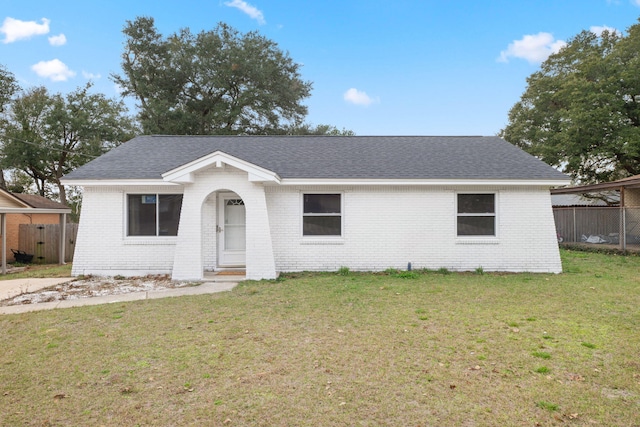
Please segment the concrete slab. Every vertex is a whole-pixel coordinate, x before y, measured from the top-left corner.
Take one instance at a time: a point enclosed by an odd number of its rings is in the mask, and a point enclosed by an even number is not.
[[[5,314],[18,314],[52,309],[56,308],[60,301],[53,301],[55,302],[50,302],[35,304],[29,304],[9,306],[0,307],[0,315]]]
[[[230,291],[237,285],[237,282],[226,282],[222,283],[214,282],[206,282],[196,286],[185,287],[162,290],[148,292],[147,299],[153,299],[178,296],[191,295],[198,295],[221,292]]]
[[[82,298],[51,302],[0,307],[0,314],[17,314],[57,308],[65,308],[105,304],[126,302],[140,300],[182,296],[187,295],[200,295],[227,291],[231,291],[237,284],[237,282],[205,282],[200,285],[187,287],[128,293],[124,294],[112,295]],[[37,283],[30,282],[29,292],[64,282],[60,281],[44,286],[45,282]],[[66,281],[74,280],[67,277]],[[40,280],[54,280],[52,279],[37,279]],[[37,284],[40,288],[34,288]],[[7,287],[10,292],[11,287]]]
[[[28,292],[35,292],[48,287],[72,281],[76,279],[69,277],[64,278],[26,278],[22,279],[0,280],[0,300],[7,299]]]

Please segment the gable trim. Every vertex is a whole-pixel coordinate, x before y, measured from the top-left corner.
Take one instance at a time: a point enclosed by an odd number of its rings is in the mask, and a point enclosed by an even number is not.
[[[12,194],[10,192],[3,189],[0,189],[0,194],[6,196],[6,198],[10,200],[23,208],[28,208],[33,209],[33,206],[32,206],[26,202],[25,202]],[[15,209],[17,208],[13,208],[11,209]]]
[[[220,151],[216,151],[193,161],[164,173],[161,175],[164,181],[176,183],[193,183],[195,179],[194,174],[201,170],[212,166],[218,168],[228,165],[248,173],[249,181],[254,182],[271,182],[280,183],[280,177],[274,172],[261,167],[254,164]]]

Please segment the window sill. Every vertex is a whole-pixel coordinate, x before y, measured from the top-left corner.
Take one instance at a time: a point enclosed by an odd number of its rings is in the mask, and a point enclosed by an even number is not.
[[[149,236],[145,236],[143,237],[124,237],[124,245],[139,245],[143,246],[156,245],[176,245],[177,241],[177,236],[164,237],[166,236],[157,237]]]
[[[340,237],[328,237],[326,238],[303,238],[300,242],[301,245],[344,245],[344,239]]]
[[[496,237],[460,237],[456,239],[455,243],[461,245],[496,245],[500,243],[499,239]]]

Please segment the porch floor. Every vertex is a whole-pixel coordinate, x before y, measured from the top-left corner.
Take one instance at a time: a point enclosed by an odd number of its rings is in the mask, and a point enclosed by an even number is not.
[[[209,271],[205,271],[203,277],[203,282],[237,282],[246,280],[246,270],[242,269],[224,269],[226,270]]]

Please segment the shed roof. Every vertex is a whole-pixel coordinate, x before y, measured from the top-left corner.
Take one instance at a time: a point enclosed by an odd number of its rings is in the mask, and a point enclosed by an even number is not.
[[[553,194],[580,194],[604,191],[618,190],[621,188],[640,188],[640,175],[634,175],[629,177],[614,181],[601,183],[559,188],[551,190]]]
[[[46,198],[39,195],[26,194],[22,193],[10,193],[15,197],[19,199],[28,205],[33,208],[48,209],[69,209],[66,205]]]
[[[222,152],[273,172],[283,179],[473,179],[568,180],[567,176],[518,148],[498,137],[465,136],[231,136],[139,136],[127,142],[65,176],[66,180],[162,179],[162,174],[216,152]]]
[[[30,212],[37,213],[65,213],[69,213],[70,209],[64,204],[50,200],[42,196],[10,192],[0,188],[0,213]]]

